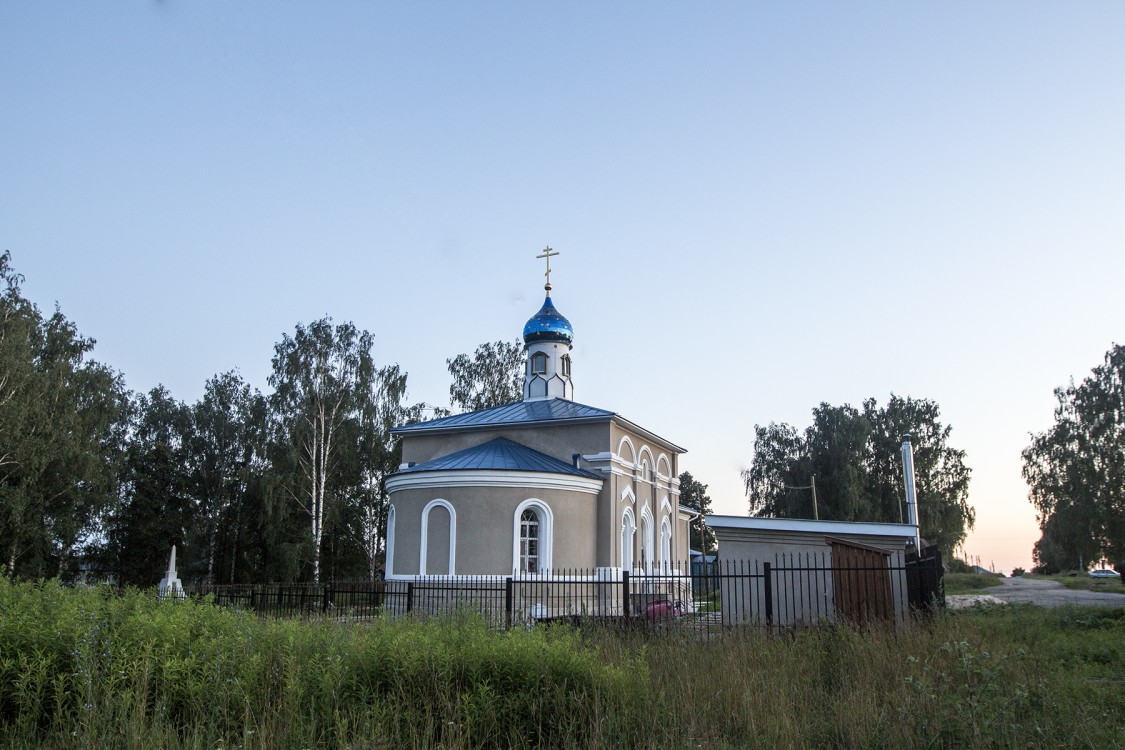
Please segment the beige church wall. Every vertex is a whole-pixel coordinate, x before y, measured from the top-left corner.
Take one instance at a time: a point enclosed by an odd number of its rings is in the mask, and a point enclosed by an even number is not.
[[[619,529],[616,518],[618,511],[617,497],[619,497],[618,486],[621,477],[612,473],[604,473],[605,479],[602,489],[597,498],[596,517],[597,526],[596,543],[596,566],[601,567],[611,567],[615,565],[615,553]]]
[[[563,423],[554,423],[517,428],[508,427],[491,430],[474,430],[433,435],[406,434],[403,439],[403,462],[419,464],[468,448],[485,443],[498,437],[503,437],[570,464],[574,453],[593,454],[610,450],[610,422],[568,425]],[[584,463],[582,468],[589,468]]]
[[[555,489],[455,487],[446,489],[438,488],[404,489],[391,493],[390,502],[395,508],[394,553],[393,575],[418,575],[422,509],[435,498],[442,498],[451,504],[456,511],[454,573],[458,575],[512,575],[515,511],[519,503],[532,498],[542,501],[551,511],[553,522],[552,545],[552,568],[590,569],[595,566],[595,547],[596,499],[592,494]],[[435,556],[433,523],[436,511],[431,514],[427,561],[427,569],[440,562]]]
[[[689,551],[691,543],[690,536],[690,520],[686,518],[678,519],[674,527],[676,530],[674,534],[673,544],[675,549],[676,560],[681,561],[686,563],[689,559]]]

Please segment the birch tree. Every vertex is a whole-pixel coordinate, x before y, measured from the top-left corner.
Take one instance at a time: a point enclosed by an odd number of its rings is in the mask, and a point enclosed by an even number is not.
[[[523,344],[518,340],[509,342],[503,341],[487,342],[478,346],[472,357],[464,353],[446,361],[452,380],[450,388],[450,401],[454,408],[466,412],[489,408],[519,401],[522,396],[524,359],[523,354]]]
[[[372,358],[373,337],[366,331],[359,331],[351,322],[334,325],[327,316],[306,326],[298,324],[292,337],[287,335],[276,345],[269,382],[274,391],[270,398],[277,439],[295,470],[287,488],[288,494],[308,516],[312,580],[319,583],[321,572],[321,553],[328,507],[339,495],[334,473],[341,449],[339,438],[345,424],[359,418],[376,376]]]

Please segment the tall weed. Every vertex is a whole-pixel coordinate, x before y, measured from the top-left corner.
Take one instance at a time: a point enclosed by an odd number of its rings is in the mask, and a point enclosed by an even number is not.
[[[741,630],[712,641],[691,633],[552,628],[496,633],[471,616],[445,622],[381,621],[343,625],[317,621],[274,621],[193,601],[159,602],[147,593],[68,589],[55,583],[25,584],[0,580],[0,745],[7,747],[237,748],[728,747],[1116,747],[1125,735],[1125,610],[1009,607],[944,615],[901,631],[832,626],[776,636]]]

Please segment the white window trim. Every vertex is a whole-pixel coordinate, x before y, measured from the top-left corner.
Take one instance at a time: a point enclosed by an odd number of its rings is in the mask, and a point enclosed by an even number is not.
[[[440,498],[430,501],[423,509],[421,519],[421,536],[419,569],[420,575],[428,575],[426,568],[428,545],[428,517],[430,512],[434,507],[441,506],[448,510],[450,518],[448,566],[447,575],[453,575],[455,568],[456,530],[456,512],[453,506],[445,500]]]
[[[636,523],[632,509],[627,507],[622,514],[620,537],[621,550],[620,559],[622,570],[631,571],[634,563],[634,539],[636,532]],[[625,533],[628,528],[628,534]]]
[[[636,497],[631,487],[627,485],[622,489],[620,500],[632,504],[636,504]]]
[[[654,520],[651,512],[646,504],[641,513],[641,558],[643,562],[643,568],[644,572],[648,573],[652,572],[654,559]]]
[[[637,450],[636,461],[639,465],[644,460],[646,455],[650,467],[655,466],[655,460],[651,450],[647,444],[641,444],[640,448]]]
[[[553,515],[549,506],[544,502],[536,498],[531,498],[522,502],[517,506],[513,515],[513,550],[512,563],[513,575],[520,575],[520,539],[521,535],[520,520],[523,511],[530,508],[536,511],[539,516],[539,572],[543,573],[550,572],[553,567]]]
[[[619,442],[617,450],[618,457],[628,466],[635,466],[636,462],[637,454],[632,442],[628,436],[623,436]],[[629,455],[627,459],[622,450],[622,448],[627,445],[629,449]]]
[[[384,575],[386,579],[394,575],[393,568],[395,541],[395,507],[392,503],[388,509],[387,528],[386,535],[385,556]]]
[[[668,518],[664,518],[661,523],[661,540],[660,544],[661,550],[661,564],[669,570],[672,562],[672,534],[671,525]]]
[[[549,356],[544,352],[541,351],[533,353],[529,359],[529,364],[532,375],[547,375],[549,368]],[[536,363],[542,363],[542,370],[536,369]]]

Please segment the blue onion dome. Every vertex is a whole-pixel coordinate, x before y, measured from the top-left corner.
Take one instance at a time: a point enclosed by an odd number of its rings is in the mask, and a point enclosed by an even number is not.
[[[556,341],[571,344],[573,340],[573,329],[569,321],[555,309],[549,292],[541,309],[526,324],[523,331],[523,337],[526,344],[542,341]]]

